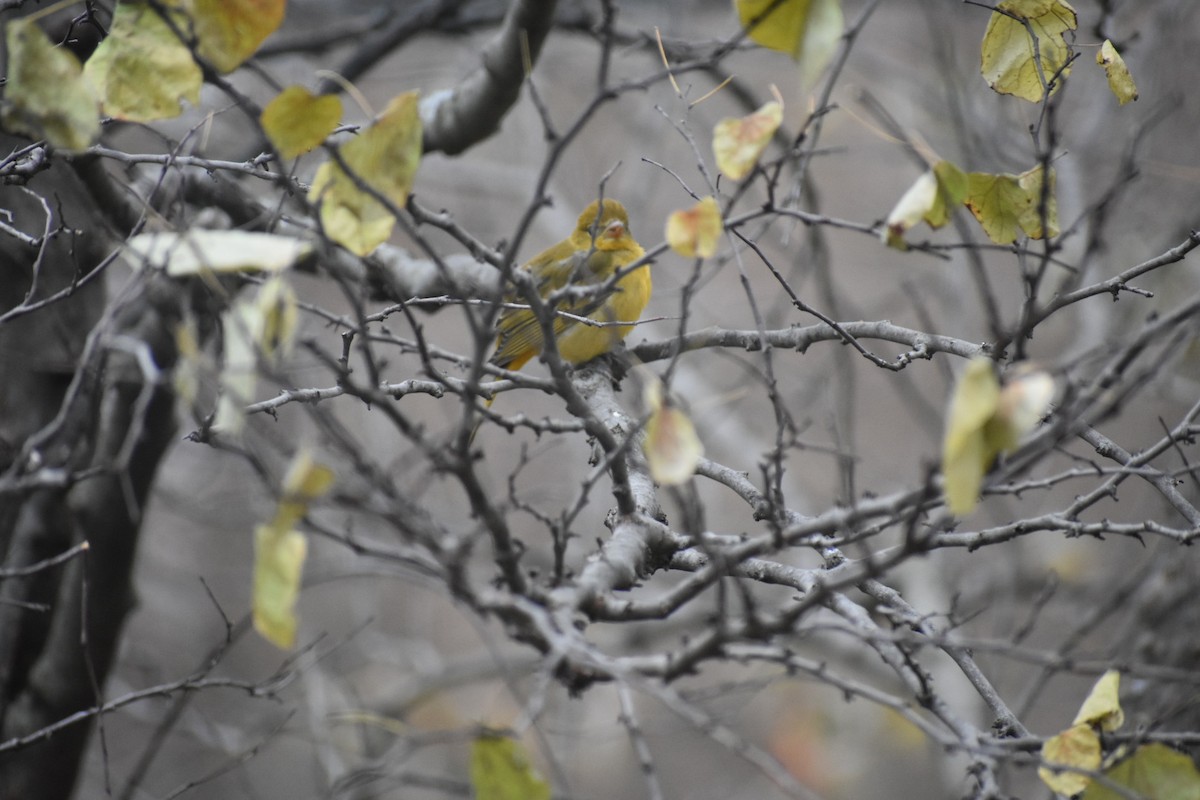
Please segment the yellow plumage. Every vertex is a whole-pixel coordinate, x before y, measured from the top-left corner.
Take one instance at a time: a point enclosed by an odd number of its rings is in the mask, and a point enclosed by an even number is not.
[[[603,284],[621,269],[642,258],[644,251],[628,231],[628,215],[620,202],[606,198],[602,203],[592,202],[579,217],[576,228],[567,239],[547,249],[521,267],[532,276],[540,296],[544,298],[567,285],[584,286]],[[641,265],[618,280],[613,291],[605,296],[589,296],[560,302],[556,309],[601,322],[624,322],[630,324],[592,326],[561,316],[555,316],[553,328],[559,353],[567,363],[580,364],[610,351],[630,332],[647,304],[651,293],[651,279],[649,265]],[[502,368],[518,370],[533,357],[541,353],[545,344],[542,326],[531,309],[504,309],[497,321],[497,345],[489,363]],[[513,295],[505,299],[513,302],[522,302],[520,297]]]

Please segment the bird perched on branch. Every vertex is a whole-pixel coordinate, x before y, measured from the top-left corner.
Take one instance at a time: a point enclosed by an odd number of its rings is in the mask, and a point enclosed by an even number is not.
[[[544,299],[567,286],[581,288],[602,286],[621,270],[642,258],[645,252],[630,234],[627,213],[621,202],[605,199],[590,204],[579,217],[576,228],[568,238],[542,252],[522,267],[532,278],[539,295]],[[623,323],[593,326],[559,313],[554,317],[553,330],[559,354],[569,364],[580,364],[610,351],[630,332],[647,304],[651,291],[651,278],[649,265],[641,265],[619,278],[610,293],[598,294],[582,291],[578,297],[568,297],[557,304],[554,310],[604,323]],[[502,368],[517,370],[544,349],[544,328],[530,308],[505,308],[497,320],[497,345],[489,363]],[[512,293],[505,300],[518,303],[523,302],[518,293]]]
[[[612,350],[629,333],[647,305],[652,289],[649,265],[644,264],[619,277],[610,291],[599,290],[614,276],[643,257],[645,252],[629,232],[628,215],[623,205],[614,199],[592,202],[578,218],[576,227],[569,237],[544,251],[519,268],[528,274],[542,300],[569,286],[580,290],[577,295],[568,295],[555,303],[552,328],[558,351],[565,362],[579,365]],[[527,308],[505,308],[497,319],[497,345],[488,363],[501,368],[518,370],[545,347],[544,327],[533,310]],[[525,303],[519,291],[508,291],[504,300],[510,303]],[[581,317],[605,324],[592,326],[571,317]]]

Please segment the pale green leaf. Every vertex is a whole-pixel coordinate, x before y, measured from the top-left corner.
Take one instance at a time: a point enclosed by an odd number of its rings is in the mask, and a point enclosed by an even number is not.
[[[1065,0],[1007,0],[998,5],[998,11],[992,13],[982,44],[981,73],[991,87],[999,93],[1014,95],[1033,102],[1041,102],[1045,93],[1045,84],[1058,78],[1057,87],[1069,69],[1058,72],[1067,62],[1071,50],[1063,34],[1076,28],[1077,18],[1075,11]],[[1037,54],[1041,67],[1040,76],[1030,29],[1037,41]],[[1020,19],[999,12],[1006,11]]]
[[[988,358],[981,356],[971,360],[956,385],[947,414],[942,461],[945,497],[951,513],[961,516],[973,510],[978,501],[982,479],[997,454],[985,435],[985,428],[996,412],[1000,391],[993,364]]]
[[[954,210],[965,201],[969,187],[968,175],[951,162],[942,159],[933,166],[933,173],[937,180],[937,196],[933,206],[923,219],[934,229],[942,227],[949,221]]]
[[[470,777],[475,800],[549,800],[551,793],[549,785],[545,782],[531,764],[525,751],[517,741],[497,735],[485,734],[474,740],[471,754]]]
[[[255,528],[255,556],[253,594],[253,621],[255,629],[265,638],[281,649],[289,649],[294,645],[297,623],[295,607],[299,594],[302,572],[307,550],[307,539],[299,531],[278,528],[272,525],[260,525]]]
[[[44,139],[53,147],[69,151],[85,150],[99,134],[99,101],[91,85],[83,79],[82,67],[77,59],[66,47],[55,47],[33,20],[21,19],[7,22],[6,40],[8,51],[8,79],[5,87],[3,125],[8,130],[25,134],[35,139]]]
[[[1073,721],[1073,725],[1086,724],[1096,726],[1107,732],[1114,732],[1124,724],[1124,714],[1119,703],[1119,693],[1120,673],[1115,670],[1108,670],[1097,680]]]
[[[1027,201],[1018,220],[1019,227],[1032,239],[1043,239],[1042,216],[1043,169],[1040,165],[1017,176],[1019,186],[1027,194]],[[1050,169],[1048,188],[1046,195],[1044,212],[1046,226],[1050,237],[1058,236],[1059,228],[1055,190],[1056,176],[1054,171]]]
[[[105,113],[120,119],[143,122],[176,117],[181,111],[181,100],[198,105],[202,74],[190,52],[161,17],[149,5],[138,2],[121,2],[116,5],[113,22],[108,35],[85,64],[84,74],[100,98]],[[186,30],[187,20],[181,15],[176,18],[179,26]]]
[[[1119,106],[1138,99],[1137,88],[1125,61],[1113,45],[1111,41],[1106,39],[1097,54],[1096,62],[1104,67],[1110,89],[1119,101]]]
[[[395,97],[382,115],[364,132],[341,148],[340,155],[355,177],[348,174],[334,161],[327,162],[318,169],[308,196],[309,201],[319,205],[321,222],[326,234],[355,254],[367,255],[390,237],[395,220],[389,208],[360,188],[355,179],[387,198],[394,205],[402,207],[406,204],[421,154],[422,129],[417,107],[417,92],[409,92]]]
[[[772,100],[750,115],[740,118],[727,118],[717,122],[713,132],[713,150],[717,165],[721,172],[733,180],[740,180],[750,173],[782,122],[783,114],[782,104]]]
[[[802,81],[807,86],[812,85],[833,56],[844,29],[844,21],[839,0],[734,0],[741,26],[748,29],[751,39],[766,48],[787,53],[798,62]]]
[[[1041,756],[1045,764],[1093,771],[1098,770],[1101,764],[1101,745],[1097,735],[1090,725],[1080,724],[1047,739],[1042,747]],[[1053,791],[1068,797],[1081,793],[1090,784],[1090,778],[1086,775],[1070,770],[1056,770],[1048,766],[1038,768],[1038,776]]]
[[[1027,220],[1031,201],[1028,192],[1022,187],[1018,176],[1007,174],[970,173],[968,177],[967,206],[980,223],[988,237],[994,242],[1000,244],[1010,244],[1016,240],[1023,220]]]
[[[1133,754],[1105,771],[1105,776],[1129,793],[1154,800],[1200,800],[1200,772],[1190,757],[1161,743],[1152,743],[1139,746]],[[1127,796],[1095,781],[1088,788],[1081,800],[1124,800]]]

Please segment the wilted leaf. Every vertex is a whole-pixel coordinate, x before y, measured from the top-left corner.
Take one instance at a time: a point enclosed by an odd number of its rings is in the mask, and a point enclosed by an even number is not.
[[[646,423],[644,449],[651,476],[658,484],[666,486],[683,484],[693,476],[696,466],[703,454],[703,446],[688,416],[681,410],[672,406],[663,406],[654,411]]]
[[[527,755],[519,743],[514,740],[497,735],[482,735],[474,741],[471,754],[470,776],[475,800],[548,800],[551,796],[550,788],[530,763]]]
[[[1123,725],[1124,715],[1119,702],[1119,691],[1120,673],[1115,670],[1108,670],[1097,680],[1073,721],[1073,725],[1087,724],[1100,727],[1103,731],[1110,732],[1115,731]]]
[[[1134,753],[1106,771],[1105,776],[1134,795],[1155,800],[1200,800],[1200,774],[1191,758],[1161,743],[1152,743],[1139,746]],[[1081,800],[1123,800],[1127,795],[1119,793],[1098,782],[1092,782]]]
[[[968,177],[967,206],[981,224],[985,232],[992,241],[1001,244],[1010,244],[1016,240],[1022,219],[1026,219],[1031,201],[1028,192],[1021,186],[1018,176],[1007,174],[970,173]]]
[[[906,250],[908,246],[904,238],[907,231],[914,227],[932,210],[937,199],[937,179],[931,170],[922,174],[917,180],[901,197],[887,218],[881,233],[881,238],[886,245],[901,250]]]
[[[982,43],[981,73],[992,89],[1003,94],[1011,94],[1033,102],[1041,102],[1045,92],[1043,80],[1050,82],[1069,58],[1069,47],[1063,36],[1064,32],[1076,29],[1077,19],[1074,9],[1064,0],[1005,0],[991,16]],[[1039,75],[1029,28],[1037,39],[1037,50],[1042,69]],[[1015,19],[999,11],[1006,11],[1020,19]],[[1062,71],[1064,77],[1070,69]]]
[[[8,68],[3,123],[8,130],[25,134],[35,139],[45,139],[51,146],[70,151],[79,151],[87,148],[99,133],[99,103],[91,85],[84,80],[80,62],[68,49],[54,46],[33,20],[21,19],[7,22]]]
[[[1001,393],[991,360],[981,356],[971,360],[957,383],[947,415],[942,464],[947,504],[951,513],[961,516],[973,510],[978,500],[982,479],[997,454],[986,437],[985,427],[996,411]]]
[[[764,47],[789,54],[799,63],[802,82],[810,86],[832,57],[842,34],[844,23],[839,0],[734,0],[741,25],[748,30],[751,39]]]
[[[336,95],[315,96],[302,86],[293,85],[286,88],[264,108],[260,120],[268,137],[282,158],[291,159],[309,151],[321,144],[337,125],[342,115],[342,103]]]
[[[200,55],[222,73],[231,72],[253,54],[266,37],[276,30],[283,20],[287,0],[187,0],[186,7],[194,23],[194,31],[199,42],[198,49]]]
[[[908,246],[904,238],[908,231],[923,220],[935,229],[947,224],[952,209],[962,203],[967,193],[967,176],[952,163],[944,160],[938,162],[930,171],[923,174],[902,196],[889,215],[881,232],[881,238],[888,246],[905,251]]]
[[[713,135],[713,150],[717,165],[721,172],[733,180],[740,180],[752,171],[762,153],[782,122],[783,109],[781,103],[772,100],[747,117],[723,119],[716,124]]]
[[[1101,747],[1099,739],[1094,730],[1088,724],[1078,724],[1046,740],[1041,751],[1041,757],[1045,763],[1087,770],[1098,770],[1101,764]],[[1046,766],[1038,768],[1038,776],[1053,791],[1069,797],[1084,791],[1091,781],[1088,776],[1073,771],[1056,771]]]
[[[148,5],[136,2],[116,3],[113,22],[109,32],[85,65],[84,74],[99,96],[105,113],[120,119],[143,122],[175,117],[181,112],[181,99],[198,105],[202,74],[188,49],[158,14]],[[179,16],[180,27],[186,29],[187,21]]]
[[[1121,105],[1138,100],[1138,94],[1135,83],[1128,68],[1123,59],[1110,40],[1106,39],[1097,54],[1096,62],[1104,67],[1110,89],[1116,97]]]
[[[421,155],[422,129],[417,107],[417,92],[410,92],[395,97],[381,116],[364,132],[341,148],[341,157],[356,177],[396,205],[403,207],[407,200]],[[360,189],[353,178],[346,174],[336,162],[330,160],[318,169],[308,196],[309,202],[320,204],[320,218],[326,234],[357,255],[367,255],[390,237],[395,220],[388,208]]]
[[[181,233],[161,232],[137,235],[129,241],[127,254],[137,266],[144,265],[163,270],[172,277],[185,277],[210,272],[235,272],[254,271],[277,272],[293,265],[312,251],[312,244],[299,239],[275,234],[229,230],[192,230]]]
[[[723,227],[719,208],[715,199],[710,196],[702,199],[690,209],[674,211],[669,215],[666,226],[666,238],[671,247],[680,255],[686,258],[709,258],[715,255]]]
[[[279,648],[288,649],[294,645],[297,624],[295,609],[307,547],[306,537],[298,531],[278,528],[272,525],[260,525],[255,527],[255,557],[253,595],[253,622],[256,630]]]
[[[1018,221],[1021,228],[1031,239],[1043,239],[1041,207],[1043,186],[1043,171],[1040,165],[1018,175],[1018,184],[1028,197],[1028,202]],[[1051,170],[1045,205],[1045,219],[1049,235],[1053,237],[1059,234],[1055,188],[1056,179],[1055,172]]]

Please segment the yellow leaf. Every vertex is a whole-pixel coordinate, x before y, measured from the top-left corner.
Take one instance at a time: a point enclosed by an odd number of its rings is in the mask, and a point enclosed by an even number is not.
[[[283,159],[292,159],[319,146],[338,124],[342,113],[342,103],[336,95],[314,96],[303,87],[294,85],[286,88],[264,108],[260,120],[268,137]]]
[[[1073,725],[1086,724],[1096,726],[1107,732],[1114,732],[1123,725],[1124,715],[1119,702],[1119,689],[1120,673],[1115,670],[1109,670],[1102,675],[1094,685],[1081,707],[1073,722]]]
[[[144,122],[175,117],[181,112],[181,99],[198,105],[202,74],[190,52],[158,14],[148,5],[136,2],[119,2],[116,6],[109,34],[101,43],[84,67],[84,76],[96,90],[106,114],[125,120]],[[180,28],[186,29],[187,21],[179,17]]]
[[[474,739],[471,755],[470,776],[474,800],[548,800],[551,796],[550,788],[530,763],[527,754],[518,742],[498,735],[486,734]]]
[[[1018,176],[1007,174],[970,173],[967,177],[968,190],[966,200],[967,206],[981,224],[985,232],[992,241],[1001,244],[1010,244],[1016,240],[1022,220],[1026,219],[1031,200],[1028,192],[1021,186]]]
[[[422,129],[417,107],[417,92],[409,92],[395,97],[381,116],[362,134],[341,147],[341,156],[356,178],[401,208],[406,204],[421,154]],[[357,255],[367,255],[390,237],[395,220],[388,208],[360,189],[353,178],[345,173],[335,161],[329,161],[318,169],[307,199],[320,206],[320,218],[326,234]]]
[[[752,114],[741,118],[727,118],[718,122],[713,132],[713,149],[718,169],[732,180],[740,180],[751,172],[769,142],[782,122],[783,108],[779,101],[770,101]]]
[[[1041,757],[1045,763],[1086,770],[1098,770],[1101,763],[1101,748],[1098,736],[1089,725],[1080,724],[1047,739],[1041,750]],[[1059,771],[1043,766],[1038,769],[1038,776],[1053,791],[1069,797],[1084,791],[1091,781],[1088,777],[1077,772]]]
[[[1104,67],[1110,89],[1116,97],[1121,105],[1138,100],[1138,94],[1135,83],[1125,62],[1110,40],[1106,39],[1097,53],[1096,62]]]
[[[282,235],[232,230],[189,230],[181,233],[159,232],[137,235],[128,242],[126,255],[136,267],[145,266],[164,270],[170,277],[188,277],[211,272],[278,272],[291,266],[312,252],[312,245],[302,240]]]
[[[1041,102],[1045,92],[1043,81],[1049,82],[1059,77],[1056,88],[1070,69],[1064,70],[1061,76],[1056,75],[1067,62],[1071,50],[1063,36],[1064,32],[1076,29],[1077,19],[1074,9],[1064,0],[1004,0],[991,15],[982,43],[981,73],[992,89],[1003,94],[1011,94],[1033,102]],[[1030,29],[1036,39],[1042,72],[1039,76]],[[1019,18],[1015,19],[1000,11],[1005,11]]]
[[[299,591],[301,575],[306,552],[306,538],[293,527],[304,516],[310,503],[328,491],[335,477],[331,469],[314,461],[310,451],[302,447],[295,454],[283,481],[282,494],[274,517],[269,524],[257,526],[255,530],[256,557],[254,579],[254,623],[257,630],[266,638],[282,648],[290,648],[294,642],[296,623],[294,608]]]
[[[996,412],[1000,391],[992,363],[988,358],[981,356],[970,361],[957,384],[949,407],[944,440],[942,465],[947,505],[952,514],[962,516],[973,510],[978,500],[983,477],[997,454],[986,435],[986,426]]]
[[[284,17],[286,0],[187,0],[187,9],[194,23],[194,31],[199,42],[198,53],[222,73],[231,72],[253,54],[267,37],[278,28]]]
[[[44,139],[53,147],[69,151],[85,150],[99,133],[99,104],[92,87],[83,78],[82,68],[77,58],[66,48],[54,46],[34,21],[27,18],[8,22],[6,36],[8,52],[8,80],[5,90],[3,124],[9,130],[26,134],[36,139]]]
[[[683,484],[691,478],[700,459],[703,455],[703,446],[688,416],[680,409],[664,402],[660,385],[655,381],[646,386],[646,403],[651,409],[651,414],[646,424],[643,448],[652,478],[659,484],[666,486]]]
[[[260,525],[255,528],[255,558],[253,596],[253,622],[256,630],[266,639],[282,649],[290,649],[294,644],[297,623],[295,609],[307,547],[306,537],[298,531],[278,528],[272,525]]]
[[[715,255],[723,227],[719,208],[715,199],[710,196],[704,198],[691,208],[686,210],[677,210],[669,215],[666,227],[666,238],[671,247],[684,258],[709,258]]]
[[[734,0],[741,25],[748,30],[751,39],[766,48],[788,53],[799,63],[802,82],[810,86],[832,57],[843,31],[844,23],[839,0]]]
[[[1152,743],[1139,746],[1132,755],[1105,771],[1105,776],[1124,789],[1124,794],[1097,782],[1091,783],[1081,800],[1123,800],[1130,795],[1157,800],[1200,800],[1200,772],[1190,757],[1161,743]]]
[[[1028,197],[1028,202],[1019,218],[1018,223],[1022,230],[1032,239],[1039,239],[1043,238],[1041,209],[1043,185],[1043,171],[1040,165],[1018,175],[1018,184]],[[1059,234],[1055,188],[1056,179],[1055,172],[1051,169],[1045,205],[1045,215],[1049,236],[1053,237]]]

